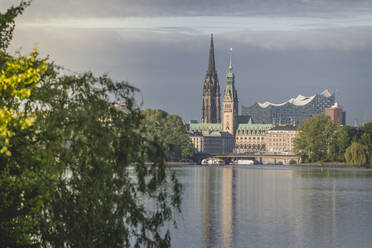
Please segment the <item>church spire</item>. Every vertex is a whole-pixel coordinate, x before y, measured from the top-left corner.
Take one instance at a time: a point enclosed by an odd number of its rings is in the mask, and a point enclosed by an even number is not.
[[[221,108],[220,103],[220,88],[218,80],[217,73],[215,69],[215,62],[214,49],[213,34],[211,34],[210,46],[209,57],[208,70],[206,74],[203,89],[203,100],[202,117],[203,123],[220,123],[221,119],[220,118],[220,112]]]
[[[215,74],[215,64],[214,49],[213,36],[213,32],[211,35],[210,48],[209,57],[208,74]]]

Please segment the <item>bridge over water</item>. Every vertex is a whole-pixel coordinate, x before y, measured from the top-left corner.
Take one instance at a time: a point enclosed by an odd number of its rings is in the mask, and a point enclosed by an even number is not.
[[[288,153],[266,152],[262,152],[258,153],[248,153],[226,154],[222,154],[214,155],[211,157],[218,158],[225,160],[225,162],[229,162],[239,160],[253,160],[261,164],[281,164],[288,165],[292,159],[293,160],[298,164],[301,162],[301,155],[298,154]]]

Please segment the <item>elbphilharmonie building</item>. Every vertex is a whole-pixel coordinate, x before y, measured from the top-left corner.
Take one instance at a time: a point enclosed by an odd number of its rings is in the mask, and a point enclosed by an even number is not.
[[[304,119],[311,118],[315,114],[324,112],[325,108],[329,108],[335,104],[335,94],[331,94],[328,90],[324,90],[322,93],[314,95],[310,97],[299,95],[295,98],[292,98],[287,101],[282,103],[276,104],[270,102],[260,103],[256,103],[250,107],[242,106],[242,110],[241,114],[244,116],[250,116],[254,123],[280,124],[284,125],[285,124],[299,125]]]

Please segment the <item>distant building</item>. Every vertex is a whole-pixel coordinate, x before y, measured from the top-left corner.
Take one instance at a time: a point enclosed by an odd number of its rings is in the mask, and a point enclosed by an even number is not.
[[[342,109],[340,105],[339,105],[337,101],[333,106],[329,108],[325,108],[325,110],[324,112],[326,116],[329,116],[334,123],[337,123],[341,125],[345,125],[346,119],[346,114]]]
[[[226,76],[226,86],[223,96],[222,103],[220,106],[220,88],[215,65],[213,35],[211,35],[208,70],[204,81],[203,92],[202,122],[192,121],[187,124],[188,134],[194,145],[195,152],[201,152],[213,154],[228,153],[234,152],[239,153],[266,151],[278,151],[282,152],[293,151],[293,140],[297,133],[294,127],[289,125],[297,125],[305,119],[313,116],[314,114],[323,113],[326,108],[329,108],[335,104],[335,95],[326,90],[319,94],[309,97],[300,95],[283,103],[275,104],[269,102],[261,103],[257,103],[250,107],[246,107],[242,106],[242,115],[238,115],[238,103],[239,103],[232,63],[232,53],[230,53],[230,59],[228,69]]]
[[[232,153],[234,148],[234,136],[227,132],[213,131],[204,131],[202,132],[189,132],[189,136],[194,146],[195,152],[200,153],[207,153],[212,155],[219,154],[223,154]]]
[[[275,126],[269,130],[267,131],[266,138],[266,151],[273,152],[293,152],[294,150],[294,146],[293,142],[298,132],[296,131],[296,127],[295,127],[291,125],[287,125],[283,126]]]
[[[235,153],[242,153],[262,151],[266,151],[266,135],[268,130],[272,128],[272,124],[253,124],[251,120],[246,124],[239,124],[236,134],[235,141]]]
[[[323,113],[325,109],[330,107],[335,104],[335,94],[331,94],[327,89],[320,94],[317,94],[310,97],[307,97],[300,95],[285,102],[279,104],[275,104],[270,102],[260,103],[256,103],[250,107],[242,106],[242,115],[248,116],[252,118],[255,123],[265,123],[270,124],[274,123],[278,125],[297,125],[301,123],[304,119],[311,118],[315,114]]]
[[[194,147],[194,152],[197,153],[202,153],[204,150],[204,141],[203,136],[201,132],[189,132],[188,135],[191,140],[192,143]]]

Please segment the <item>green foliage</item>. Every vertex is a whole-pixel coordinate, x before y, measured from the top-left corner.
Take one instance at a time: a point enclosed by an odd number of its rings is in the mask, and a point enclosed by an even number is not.
[[[90,73],[60,77],[53,75],[43,81],[34,96],[39,102],[38,106],[30,105],[25,107],[38,109],[37,122],[39,130],[36,141],[42,151],[46,149],[51,156],[47,163],[63,170],[58,180],[58,184],[44,212],[42,235],[43,240],[57,247],[119,247],[136,245],[153,246],[169,246],[170,242],[169,230],[162,236],[159,229],[172,218],[173,209],[179,208],[181,194],[180,187],[174,175],[167,175],[164,163],[164,154],[161,146],[154,140],[150,140],[145,135],[148,131],[141,113],[134,100],[133,95],[136,89],[123,82],[114,82],[106,76],[96,78]],[[145,157],[153,162],[153,166],[145,166]],[[121,103],[119,108],[117,102]]]
[[[39,158],[43,153],[36,154],[34,148],[28,143],[33,135],[32,126],[35,120],[34,113],[25,111],[22,107],[29,102],[34,89],[47,68],[46,61],[38,58],[38,54],[36,49],[28,56],[20,56],[12,57],[6,54],[6,49],[10,42],[14,28],[14,18],[22,12],[29,2],[21,2],[19,6],[10,8],[5,14],[0,14],[0,140],[0,239],[2,247],[35,247],[40,245],[40,234],[42,210],[46,201],[53,190],[54,169],[47,165],[41,166]]]
[[[353,142],[350,147],[346,149],[345,156],[346,162],[351,165],[356,166],[364,166],[368,165],[370,159],[372,161],[372,157],[370,157],[370,152],[368,146],[355,142]]]
[[[11,157],[0,156],[2,168],[0,180],[1,202],[1,234],[4,241],[11,247],[48,244],[54,247],[126,247],[135,245],[165,247],[170,246],[170,236],[164,224],[172,219],[174,210],[179,210],[181,195],[181,187],[174,175],[167,172],[164,164],[165,154],[156,140],[147,138],[148,128],[138,107],[136,107],[133,95],[136,89],[123,82],[114,82],[106,76],[96,78],[90,73],[65,76],[60,76],[51,65],[48,74],[41,81],[24,106],[25,112],[32,112],[35,116],[35,123],[26,130],[16,130],[15,136],[11,137]],[[145,159],[152,161],[152,166],[145,166]],[[115,104],[120,101],[120,108]]]
[[[344,161],[344,155],[345,151],[350,144],[352,139],[349,134],[352,133],[357,134],[358,131],[349,127],[343,127],[332,122],[331,119],[322,114],[318,114],[311,118],[304,121],[298,128],[299,133],[294,141],[295,151],[303,153],[303,161],[307,162],[326,161],[324,160],[333,161]]]
[[[172,161],[176,161],[185,158],[190,158],[193,154],[193,147],[191,142],[189,138],[186,133],[186,127],[180,117],[176,115],[170,115],[164,111],[157,109],[147,109],[142,112],[145,117],[145,119],[150,131],[149,136],[158,139],[163,145],[167,153],[168,160]]]
[[[347,132],[345,128],[340,126],[336,125],[337,127],[333,136],[333,138],[330,143],[330,148],[328,154],[327,159],[331,161],[344,161],[344,155],[346,150],[350,144],[351,142],[351,138],[349,137]]]
[[[363,128],[361,128],[363,132],[367,132],[372,134],[372,122],[367,122],[369,123],[365,123],[362,127]]]
[[[30,57],[24,56],[19,56],[16,58],[7,57],[7,61],[1,66],[0,79],[0,154],[5,154],[9,157],[11,154],[8,148],[9,148],[9,138],[15,134],[12,129],[19,127],[23,129],[32,125],[34,119],[31,114],[27,115],[20,109],[21,103],[24,103],[30,96],[32,90],[40,80],[42,75],[47,70],[46,59],[38,62],[38,54],[37,49],[35,49],[30,55]]]
[[[361,136],[363,132],[359,127],[345,126],[344,125],[344,129],[345,129],[347,133],[349,138],[353,141],[357,141]]]
[[[372,147],[372,133],[366,132],[364,132],[361,136],[358,141],[362,144],[368,146],[368,147]]]
[[[5,52],[8,47],[13,36],[13,32],[15,28],[15,19],[18,15],[22,14],[25,8],[30,5],[31,1],[21,1],[19,5],[15,7],[13,6],[8,9],[4,14],[0,13],[0,52]]]
[[[343,127],[337,124],[335,124],[327,117],[322,113],[304,121],[298,128],[299,133],[294,142],[296,152],[302,152],[302,158],[304,162],[331,161],[345,161],[349,164],[355,166],[372,166],[372,134],[371,129],[372,125],[368,123],[361,128],[345,126]]]
[[[27,74],[29,68],[36,68],[46,62],[35,57],[26,63],[8,63],[22,58],[14,58],[4,53],[11,39],[14,28],[14,19],[29,4],[29,0],[9,9],[6,14],[0,14],[0,49],[0,70],[6,72],[5,65],[12,69],[1,82],[3,87],[6,83],[19,83],[22,87],[13,84],[16,93],[12,97],[3,93],[13,89],[2,87],[0,98],[2,105],[13,109],[18,116],[32,116],[32,125],[12,125],[7,127],[13,134],[8,136],[7,147],[12,156],[0,153],[0,235],[1,247],[127,247],[131,246],[160,247],[170,247],[169,227],[164,224],[171,220],[175,211],[180,211],[181,187],[174,174],[167,171],[164,164],[165,156],[162,145],[148,136],[149,128],[135,102],[134,93],[138,90],[123,82],[113,82],[108,76],[96,77],[91,73],[64,75],[52,64],[39,71],[40,77],[35,77],[30,84],[27,76],[23,77],[23,72]],[[23,71],[12,81],[7,81],[8,76],[19,69]],[[153,166],[145,166],[145,160],[153,161]],[[169,126],[170,130],[178,128],[180,122],[176,122],[175,127]],[[27,64],[27,68],[21,68]]]
[[[318,114],[313,117],[302,122],[298,129],[299,133],[295,139],[294,142],[295,151],[305,153],[310,161],[317,161],[326,159],[330,148],[335,139],[335,135],[338,128],[330,119],[323,114]]]

